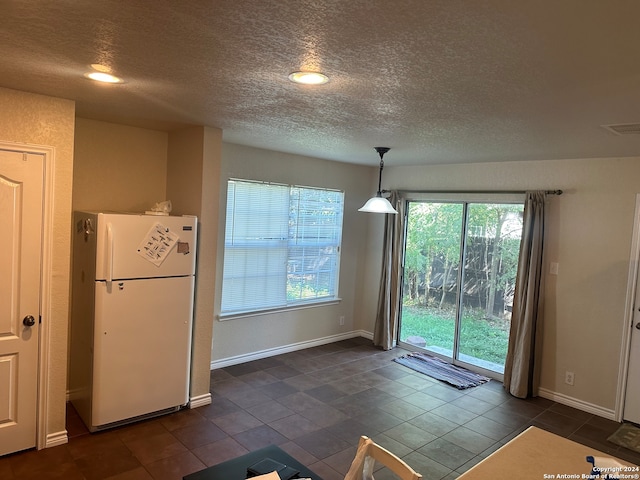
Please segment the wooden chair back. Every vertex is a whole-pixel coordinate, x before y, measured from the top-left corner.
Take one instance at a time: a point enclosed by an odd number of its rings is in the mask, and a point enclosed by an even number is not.
[[[394,454],[382,447],[378,445],[366,436],[361,436],[357,451],[354,459],[349,470],[343,480],[374,480],[373,473],[375,463],[377,462],[391,470],[401,480],[418,480],[422,479],[422,475],[413,470],[408,464]]]

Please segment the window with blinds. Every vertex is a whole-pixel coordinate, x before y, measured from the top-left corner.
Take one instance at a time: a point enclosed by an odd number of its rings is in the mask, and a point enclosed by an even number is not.
[[[342,191],[305,187],[262,183],[235,179],[228,180],[221,315],[229,315],[275,309],[337,299],[344,196]]]

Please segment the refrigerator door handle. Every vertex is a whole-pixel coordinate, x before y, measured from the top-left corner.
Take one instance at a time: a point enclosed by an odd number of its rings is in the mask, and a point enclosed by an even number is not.
[[[105,279],[107,283],[111,283],[113,278],[113,232],[111,223],[107,223],[107,231],[106,266],[106,277]]]

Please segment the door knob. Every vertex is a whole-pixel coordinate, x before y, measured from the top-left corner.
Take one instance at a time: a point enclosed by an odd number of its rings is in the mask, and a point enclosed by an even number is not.
[[[31,327],[31,326],[35,325],[35,319],[32,315],[28,315],[24,317],[23,321],[23,325],[27,327]]]

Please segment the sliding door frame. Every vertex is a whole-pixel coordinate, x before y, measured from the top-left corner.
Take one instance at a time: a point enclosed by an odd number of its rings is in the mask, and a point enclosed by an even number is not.
[[[464,261],[466,253],[467,243],[469,204],[480,203],[505,204],[524,204],[525,196],[522,192],[494,193],[482,193],[478,194],[466,193],[436,193],[418,192],[414,193],[406,192],[403,199],[406,203],[402,244],[402,273],[400,281],[399,316],[398,346],[410,350],[420,349],[451,363],[468,369],[499,381],[503,381],[503,374],[464,361],[459,359],[461,319],[463,304],[462,286],[464,279]],[[457,274],[456,307],[453,346],[451,357],[400,340],[400,333],[402,325],[404,290],[406,245],[407,241],[409,206],[412,203],[457,203],[462,204],[462,222],[460,235],[459,266]]]

